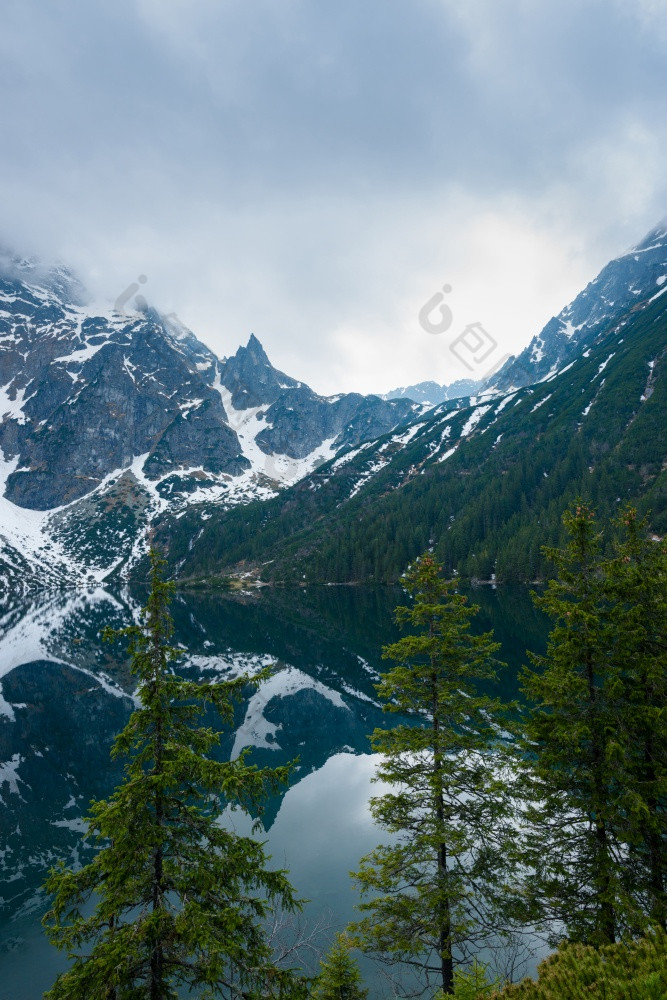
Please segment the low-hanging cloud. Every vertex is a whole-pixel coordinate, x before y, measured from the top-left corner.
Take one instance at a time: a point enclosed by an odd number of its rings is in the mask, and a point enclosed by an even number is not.
[[[531,0],[432,0],[322,3],[303,0],[193,0],[122,0],[114,5],[26,0],[5,10],[0,45],[3,144],[0,242],[72,262],[96,296],[112,300],[142,272],[148,279],[142,293],[166,312],[174,311],[220,354],[230,352],[254,330],[276,363],[320,390],[377,390],[432,377],[445,381],[464,375],[439,339],[425,335],[417,320],[420,305],[447,280],[458,325],[481,320],[507,350],[515,351],[607,261],[665,215],[667,132],[663,114],[667,5],[649,0],[567,0],[556,7]]]

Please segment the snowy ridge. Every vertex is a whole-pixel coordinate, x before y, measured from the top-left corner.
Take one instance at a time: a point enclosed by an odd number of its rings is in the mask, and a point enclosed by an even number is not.
[[[569,361],[578,356],[613,324],[620,321],[625,314],[635,309],[645,307],[667,290],[663,285],[667,277],[667,244],[665,227],[662,223],[656,227],[638,244],[609,262],[588,286],[538,333],[518,356],[510,358],[485,384],[485,388],[507,390],[512,386],[523,386],[549,379]]]

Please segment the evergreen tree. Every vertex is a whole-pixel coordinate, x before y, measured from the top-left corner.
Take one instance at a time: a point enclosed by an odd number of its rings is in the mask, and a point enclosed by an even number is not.
[[[487,974],[486,966],[474,960],[468,969],[454,969],[454,984],[453,995],[456,1000],[489,1000],[495,993],[499,985],[498,980],[490,981]]]
[[[261,843],[226,830],[218,823],[226,804],[257,810],[265,794],[287,780],[287,769],[256,770],[242,759],[221,763],[209,757],[221,734],[197,723],[207,704],[213,706],[227,723],[233,722],[233,702],[247,682],[243,677],[226,683],[200,684],[178,679],[171,666],[180,652],[168,646],[173,627],[168,607],[173,585],[162,580],[163,559],[151,552],[151,592],[140,624],[117,633],[107,630],[107,638],[125,635],[130,639],[131,667],[139,682],[139,706],[113,745],[112,756],[128,758],[124,779],[107,800],[92,803],[87,832],[102,847],[92,862],[80,870],[53,869],[45,886],[55,899],[44,921],[50,941],[70,954],[72,964],[45,996],[50,1000],[165,1000],[177,997],[179,986],[196,990],[199,997],[254,997],[287,996],[299,991],[296,978],[274,965],[261,921],[276,904],[290,911],[300,906],[283,871],[269,871]]]
[[[617,762],[623,773],[622,780],[627,792],[628,806],[623,817],[621,834],[628,848],[625,853],[628,889],[639,899],[644,913],[652,924],[666,929],[667,919],[667,547],[665,541],[649,536],[646,519],[639,521],[635,508],[627,506],[618,522],[624,537],[616,545],[616,554],[605,566],[608,592],[612,605],[614,631],[612,653],[619,669],[623,702],[617,717],[618,729],[617,738],[622,739],[622,749]]]
[[[361,975],[357,964],[350,956],[351,943],[345,934],[341,933],[336,935],[334,942],[327,956],[320,962],[321,970],[315,981],[312,992],[313,1000],[366,1000],[369,991],[363,987]]]
[[[664,1000],[667,995],[667,938],[663,932],[658,931],[636,940],[628,940],[612,945],[605,945],[599,948],[581,944],[561,943],[558,952],[550,956],[538,966],[538,980],[526,979],[492,994],[492,1000],[604,1000]]]
[[[641,906],[627,879],[624,822],[633,804],[624,761],[629,736],[627,720],[632,710],[626,703],[625,665],[613,651],[621,621],[615,617],[601,555],[601,535],[597,532],[593,510],[580,501],[562,517],[570,539],[565,549],[544,549],[558,569],[558,579],[551,581],[542,597],[534,595],[535,602],[553,621],[546,656],[529,655],[536,669],[524,671],[524,690],[534,705],[527,720],[525,752],[532,758],[527,790],[529,801],[525,859],[531,873],[527,886],[538,916],[555,925],[558,938],[564,925],[570,939],[595,945],[612,944],[622,932],[641,923]]]
[[[426,981],[434,977],[445,994],[453,993],[455,962],[466,962],[476,948],[491,941],[505,924],[499,909],[509,872],[511,830],[508,821],[507,788],[500,770],[504,757],[499,737],[500,704],[479,691],[479,684],[494,679],[496,649],[491,632],[480,636],[470,634],[470,622],[477,610],[440,577],[440,567],[431,555],[422,555],[404,576],[405,587],[415,600],[411,607],[397,607],[396,620],[417,630],[385,648],[382,655],[397,662],[376,687],[387,711],[412,717],[412,724],[402,723],[389,730],[376,729],[371,738],[372,748],[383,756],[374,780],[390,784],[392,790],[371,800],[371,811],[378,825],[397,836],[362,859],[359,871],[352,875],[368,899],[359,906],[366,916],[350,928],[361,948],[387,961],[407,963]]]

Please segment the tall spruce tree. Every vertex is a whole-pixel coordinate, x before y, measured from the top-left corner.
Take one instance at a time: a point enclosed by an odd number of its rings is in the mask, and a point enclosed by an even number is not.
[[[545,553],[556,566],[558,577],[550,582],[542,596],[533,595],[536,603],[553,621],[546,656],[530,655],[535,668],[524,672],[524,690],[533,705],[527,720],[525,752],[532,761],[528,774],[528,830],[524,860],[532,873],[526,885],[539,917],[554,927],[554,939],[561,937],[564,926],[569,939],[599,946],[612,943],[622,934],[643,924],[641,899],[627,872],[628,815],[634,810],[634,792],[629,780],[634,708],[627,699],[636,667],[627,660],[628,644],[618,639],[628,615],[618,613],[618,594],[611,593],[593,509],[579,501],[562,517],[570,537],[564,550],[545,548]]]
[[[107,638],[129,637],[132,669],[138,681],[139,706],[113,745],[112,756],[127,758],[124,779],[108,799],[92,803],[87,832],[102,847],[91,863],[77,871],[54,869],[45,885],[54,902],[44,921],[49,939],[59,948],[67,950],[73,963],[45,996],[50,1000],[165,1000],[176,997],[181,986],[194,990],[197,997],[247,998],[297,995],[302,989],[293,974],[274,965],[261,921],[275,904],[289,911],[300,907],[284,871],[270,871],[260,842],[227,830],[218,822],[227,804],[257,810],[264,796],[287,780],[288,768],[256,770],[241,758],[223,763],[209,757],[221,734],[198,723],[207,704],[215,708],[227,724],[233,722],[233,703],[247,683],[245,677],[224,683],[200,684],[182,680],[172,672],[172,664],[181,651],[168,646],[173,627],[168,607],[173,585],[162,580],[163,559],[151,552],[151,589],[141,625],[118,632],[107,631]]]
[[[649,534],[647,519],[639,520],[636,509],[628,505],[617,522],[621,535],[613,558],[605,563],[606,586],[611,605],[613,628],[612,656],[617,664],[622,700],[617,716],[618,765],[626,792],[626,805],[620,833],[627,847],[623,853],[628,891],[637,899],[643,915],[649,923],[666,929],[667,919],[667,543]]]
[[[466,963],[484,943],[490,943],[507,924],[499,909],[509,876],[511,829],[499,728],[505,721],[500,704],[481,692],[479,685],[495,678],[497,644],[490,634],[472,635],[469,628],[476,610],[441,577],[439,564],[427,553],[414,563],[402,580],[415,603],[395,609],[397,621],[416,630],[384,649],[383,656],[397,662],[376,687],[387,711],[412,717],[412,724],[404,723],[387,730],[377,728],[371,737],[372,749],[382,755],[374,780],[389,784],[392,790],[370,800],[374,820],[394,837],[361,860],[359,871],[353,875],[366,899],[359,908],[367,916],[349,928],[360,948],[388,962],[406,963],[426,984],[433,979],[445,994],[453,994],[455,963]]]

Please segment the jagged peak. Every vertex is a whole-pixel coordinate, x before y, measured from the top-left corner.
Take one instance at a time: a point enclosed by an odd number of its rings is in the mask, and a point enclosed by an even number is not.
[[[241,348],[238,350],[246,350],[257,362],[262,362],[268,365],[270,362],[268,357],[260,341],[253,332],[251,333],[245,348]]]
[[[255,367],[273,367],[261,343],[254,333],[251,333],[246,346],[240,345],[234,354],[227,361],[245,364],[249,362]]]

